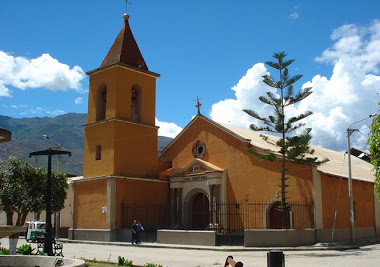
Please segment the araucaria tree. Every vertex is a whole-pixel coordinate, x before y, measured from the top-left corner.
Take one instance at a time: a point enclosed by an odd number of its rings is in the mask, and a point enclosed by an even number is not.
[[[259,100],[265,104],[273,107],[273,113],[267,117],[262,117],[256,112],[252,110],[244,109],[247,114],[260,121],[261,125],[251,124],[250,128],[255,131],[265,131],[282,136],[276,143],[279,148],[281,160],[281,203],[280,208],[282,212],[282,228],[288,228],[289,226],[286,222],[286,215],[290,208],[287,202],[287,186],[288,188],[287,180],[289,179],[286,175],[287,170],[286,165],[286,161],[293,161],[298,163],[318,165],[328,160],[319,161],[317,157],[312,156],[315,151],[309,148],[311,137],[310,132],[312,128],[305,128],[305,123],[300,122],[312,114],[309,110],[295,116],[287,116],[286,112],[286,108],[298,103],[310,95],[313,92],[311,87],[294,90],[293,86],[303,75],[290,76],[288,70],[288,66],[295,61],[294,59],[284,60],[287,55],[284,51],[279,53],[274,53],[273,57],[278,61],[269,61],[265,64],[279,71],[279,81],[274,81],[270,74],[263,76],[263,82],[276,90],[266,92],[266,96],[259,97]],[[273,153],[264,155],[253,149],[248,149],[251,153],[258,157],[273,161],[279,158]]]
[[[380,200],[380,116],[376,116],[373,120],[371,124],[369,136],[368,141],[370,154],[371,156],[371,164],[375,167],[373,168],[375,175],[375,181],[374,190],[378,199]],[[378,105],[380,106],[380,102]]]

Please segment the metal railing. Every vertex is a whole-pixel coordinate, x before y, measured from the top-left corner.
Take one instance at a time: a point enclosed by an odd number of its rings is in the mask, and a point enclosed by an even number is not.
[[[176,225],[175,228],[192,229],[213,229],[217,230],[219,234],[231,234],[242,235],[245,229],[271,229],[271,220],[275,220],[271,213],[275,207],[273,202],[259,201],[252,202],[244,201],[242,202],[214,202],[210,211],[205,211],[193,210],[192,205],[184,205],[182,211],[182,225]],[[122,227],[130,227],[134,219],[139,220],[143,223],[145,227],[156,229],[174,227],[170,223],[170,206],[154,205],[141,205],[132,204],[128,205],[122,205],[121,210],[121,223]],[[290,212],[289,210],[290,229],[299,229],[314,228],[314,210],[312,202],[303,203],[299,202],[289,202]]]

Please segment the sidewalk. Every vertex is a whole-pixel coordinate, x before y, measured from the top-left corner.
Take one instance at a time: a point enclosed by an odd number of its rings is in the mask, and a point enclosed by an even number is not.
[[[264,251],[276,250],[289,251],[306,251],[329,250],[343,250],[360,249],[360,246],[355,244],[354,245],[346,244],[318,244],[309,246],[289,247],[255,247],[233,246],[209,246],[189,245],[173,244],[151,243],[142,243],[136,247],[157,248],[177,249],[196,250],[221,251]],[[126,242],[112,242],[98,241],[76,240],[70,240],[66,238],[60,238],[57,242],[77,244],[91,244],[113,246],[128,246],[135,247],[137,246]]]

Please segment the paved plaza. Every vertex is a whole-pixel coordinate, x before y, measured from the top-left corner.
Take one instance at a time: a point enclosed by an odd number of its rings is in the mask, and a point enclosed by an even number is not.
[[[243,262],[246,267],[267,267],[267,253],[270,249],[256,248],[232,247],[208,247],[161,245],[151,243],[147,243],[140,246],[133,246],[129,244],[123,243],[81,242],[77,243],[66,240],[62,240],[64,244],[64,248],[63,253],[65,257],[78,258],[93,259],[116,262],[118,257],[121,256],[133,261],[137,265],[143,265],[148,262],[151,263],[160,264],[165,267],[213,267],[218,266],[222,267],[227,256],[231,255],[237,260]],[[306,247],[294,249],[292,248],[284,248],[285,260],[286,267],[364,267],[376,267],[380,266],[380,244],[362,246],[358,249],[331,250],[324,247]],[[1,239],[2,247],[8,247],[8,239]],[[26,243],[24,239],[20,238],[18,246]],[[37,247],[34,243],[32,246]]]

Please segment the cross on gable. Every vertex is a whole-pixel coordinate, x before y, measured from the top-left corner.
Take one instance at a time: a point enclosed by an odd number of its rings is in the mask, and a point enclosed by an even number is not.
[[[201,103],[198,101],[201,100],[197,95],[197,98],[194,100],[192,101],[197,101],[197,104],[194,106],[197,107],[198,111],[198,115],[202,113],[200,113],[200,109]]]

